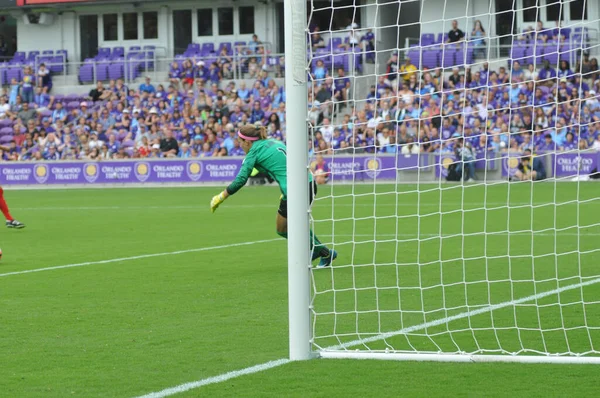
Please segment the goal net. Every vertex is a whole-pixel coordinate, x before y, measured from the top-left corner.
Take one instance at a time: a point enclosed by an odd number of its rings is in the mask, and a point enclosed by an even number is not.
[[[600,362],[600,185],[595,182],[600,144],[600,76],[596,60],[599,55],[600,6],[587,0],[516,0],[512,1],[446,0],[397,1],[385,0],[309,0],[304,27],[308,50],[306,73],[309,152],[307,166],[318,183],[318,193],[310,211],[310,225],[321,240],[340,254],[332,267],[310,270],[310,350],[322,357],[342,357],[460,361]],[[296,99],[288,96],[288,107],[295,109]]]

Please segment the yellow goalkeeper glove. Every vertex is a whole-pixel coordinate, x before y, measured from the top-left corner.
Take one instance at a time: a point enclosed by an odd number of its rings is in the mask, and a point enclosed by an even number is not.
[[[210,204],[211,209],[212,210],[210,211],[214,213],[217,208],[218,208],[220,204],[224,202],[226,198],[223,192],[221,192],[221,193],[213,197]]]
[[[250,176],[253,177],[254,177],[260,173],[258,169],[254,168],[253,169]]]

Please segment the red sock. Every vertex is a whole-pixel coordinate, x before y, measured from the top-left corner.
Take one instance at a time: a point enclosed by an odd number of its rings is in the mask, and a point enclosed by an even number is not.
[[[13,219],[8,208],[8,206],[4,198],[3,192],[3,188],[1,186],[0,189],[0,210],[3,214],[5,217],[7,221],[12,221]]]

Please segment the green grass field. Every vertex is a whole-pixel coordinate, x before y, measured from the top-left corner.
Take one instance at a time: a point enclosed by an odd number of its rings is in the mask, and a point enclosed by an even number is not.
[[[207,204],[219,188],[192,188],[10,191],[5,194],[14,216],[28,225],[27,230],[2,230],[0,274],[0,397],[132,397],[287,357],[287,293],[286,242],[273,233],[279,195],[275,187],[247,187],[211,215]],[[600,282],[470,316],[471,311],[578,284],[600,276],[600,184],[543,183],[532,187],[526,184],[478,186],[400,185],[323,186],[313,212],[317,234],[341,253],[333,268],[314,271],[315,344],[323,348],[370,337],[368,343],[347,348],[465,352],[586,352],[600,347]],[[586,365],[465,364],[382,361],[316,360],[286,365],[182,393],[176,396],[363,396],[589,396],[597,392],[598,366]],[[425,328],[418,326],[453,316],[456,320]],[[74,264],[78,266],[27,273],[23,271]],[[393,335],[385,340],[376,338],[387,331]],[[393,334],[408,327],[411,333]]]

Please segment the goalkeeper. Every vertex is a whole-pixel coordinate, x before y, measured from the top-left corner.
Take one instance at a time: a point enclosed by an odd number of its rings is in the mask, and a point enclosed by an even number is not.
[[[258,127],[254,125],[246,125],[241,127],[237,134],[240,140],[240,145],[246,154],[242,167],[234,181],[222,192],[212,198],[210,206],[213,213],[223,201],[241,189],[255,170],[265,174],[278,183],[282,194],[280,200],[276,224],[277,234],[287,239],[287,179],[286,146],[280,141],[268,139],[266,130],[263,126]],[[337,256],[337,251],[329,249],[319,241],[317,237],[310,231],[310,241],[313,261],[320,258],[319,267],[328,267]],[[317,186],[309,175],[309,200],[312,204],[313,195],[316,194]]]

